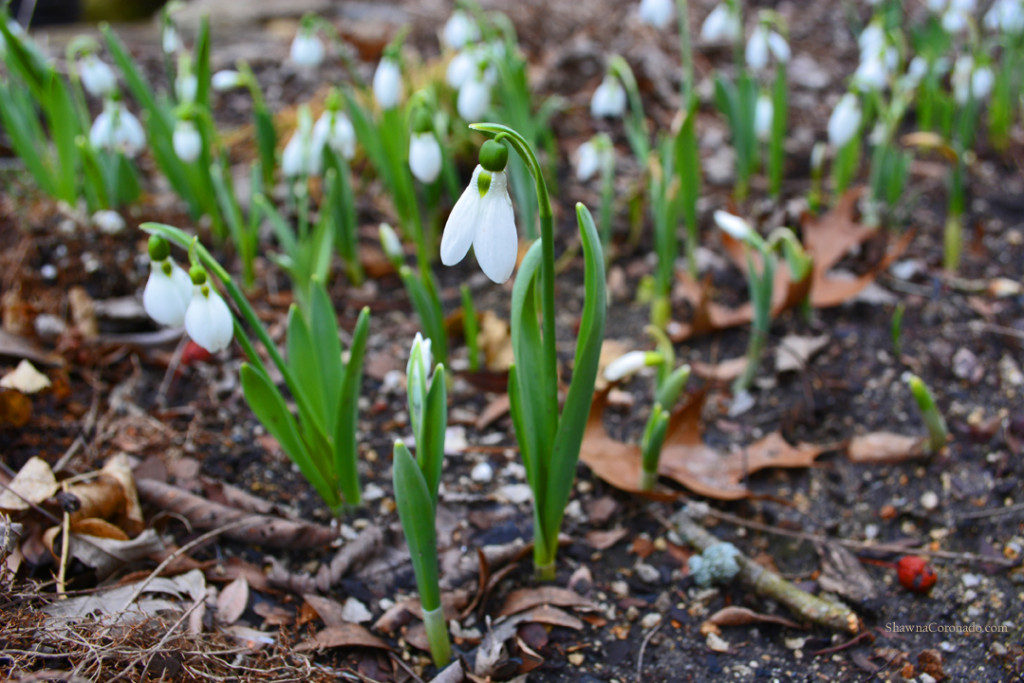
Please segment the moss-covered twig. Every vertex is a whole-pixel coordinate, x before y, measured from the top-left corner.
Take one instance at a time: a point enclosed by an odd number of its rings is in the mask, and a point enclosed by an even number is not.
[[[741,583],[759,595],[783,604],[795,615],[807,621],[836,630],[854,634],[860,630],[860,620],[854,612],[844,605],[825,601],[802,590],[776,573],[764,568],[741,553],[735,559],[740,568],[737,578]],[[722,542],[710,533],[683,508],[670,519],[670,527],[684,542],[702,552],[707,548]]]

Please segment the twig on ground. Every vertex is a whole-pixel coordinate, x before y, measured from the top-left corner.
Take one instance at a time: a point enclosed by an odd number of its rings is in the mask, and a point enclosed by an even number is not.
[[[276,557],[268,557],[271,567],[267,577],[270,584],[300,594],[329,591],[335,585],[354,567],[365,562],[380,552],[383,545],[383,532],[380,526],[372,525],[362,531],[359,536],[342,546],[328,565],[321,565],[315,576],[304,573],[290,572]]]
[[[817,543],[834,543],[852,549],[899,554],[912,554],[967,563],[979,563],[994,564],[1007,567],[1015,566],[1019,562],[1003,558],[983,556],[973,553],[939,550],[933,550],[925,546],[913,547],[896,544],[875,543],[848,539],[838,539],[814,533],[786,529],[745,519],[732,514],[709,508],[706,515],[737,525],[768,533],[796,538]]]
[[[638,656],[637,671],[636,679],[637,683],[641,683],[642,679],[643,665],[645,650],[649,642],[653,637],[661,628],[663,624],[660,623],[652,629],[644,638],[641,645]]]
[[[735,558],[740,570],[737,579],[758,594],[785,605],[794,614],[807,621],[836,630],[857,634],[860,630],[860,620],[854,612],[844,605],[828,602],[802,590],[777,574],[763,567],[741,553]],[[702,551],[719,543],[719,539],[705,529],[683,508],[668,521],[668,525],[688,544]]]

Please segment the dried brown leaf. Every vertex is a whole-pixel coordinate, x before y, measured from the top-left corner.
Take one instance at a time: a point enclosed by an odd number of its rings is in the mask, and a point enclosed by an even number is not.
[[[105,520],[98,518],[91,517],[87,518],[73,520],[71,524],[72,533],[89,536],[114,540],[128,541],[129,537],[123,529]]]
[[[878,597],[877,587],[860,562],[849,550],[836,543],[827,543],[818,545],[817,549],[822,560],[822,571],[817,581],[822,589],[839,595],[855,603],[863,603]]]
[[[748,360],[745,356],[725,360],[716,364],[705,363],[698,361],[691,362],[691,366],[695,375],[709,381],[724,383],[732,382],[742,374],[746,368]]]
[[[659,474],[671,478],[697,494],[723,500],[733,500],[747,497],[750,493],[741,483],[748,474],[770,467],[809,467],[826,447],[807,444],[789,445],[777,431],[747,446],[743,451],[723,454],[703,442],[700,426],[701,415],[706,394],[701,392],[675,411],[671,416],[659,466]],[[640,450],[637,445],[620,442],[610,437],[604,427],[603,416],[607,400],[605,392],[595,395],[579,456],[600,478],[623,490],[650,495],[636,490],[640,469]],[[665,498],[678,497],[673,494],[653,494]]]
[[[216,605],[217,609],[216,614],[217,619],[223,624],[232,625],[242,616],[248,604],[249,596],[249,585],[245,578],[240,576],[223,588],[218,596]]]
[[[387,643],[364,627],[357,624],[345,624],[326,628],[294,647],[295,651],[306,651],[340,647],[361,647],[388,650],[392,649]]]
[[[329,627],[336,626],[343,626],[348,623],[342,616],[343,610],[342,604],[330,598],[311,593],[303,594],[303,598],[310,607],[318,614],[325,626]]]
[[[85,535],[72,532],[69,538],[69,551],[71,556],[94,568],[97,576],[101,580],[121,568],[148,557],[163,552],[165,548],[157,533],[151,529],[147,529],[134,539],[124,540]],[[44,534],[44,539],[54,555],[59,557],[60,551],[59,544],[54,548],[61,527],[53,527]]]
[[[607,530],[592,530],[586,533],[585,538],[588,544],[593,548],[597,550],[605,550],[613,546],[629,534],[629,530],[623,527],[617,529]]]
[[[28,460],[15,477],[0,493],[0,509],[7,511],[17,511],[29,509],[30,503],[39,504],[58,492],[59,486],[49,464],[38,456],[34,456]],[[0,392],[0,401],[8,394],[21,395],[16,392]]]
[[[481,314],[478,342],[479,348],[483,351],[486,368],[493,372],[506,372],[514,361],[509,323],[499,317],[492,311],[487,310]]]
[[[803,629],[801,625],[788,619],[774,615],[759,613],[744,607],[730,606],[718,610],[705,621],[718,627],[741,626],[759,623],[771,623],[797,629]]]
[[[852,462],[864,464],[890,464],[925,456],[927,439],[923,437],[913,437],[890,432],[881,431],[853,437],[850,441],[847,448],[847,456]]]
[[[31,418],[32,412],[32,401],[27,395],[15,390],[0,390],[0,426],[7,426],[18,428],[25,426]]]
[[[519,614],[538,606],[546,605],[587,609],[595,609],[596,607],[592,601],[570,590],[554,586],[542,586],[538,587],[518,589],[510,593],[501,609],[495,615],[504,616]]]

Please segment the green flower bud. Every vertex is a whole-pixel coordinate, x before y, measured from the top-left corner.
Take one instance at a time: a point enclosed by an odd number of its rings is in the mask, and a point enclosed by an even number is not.
[[[500,172],[505,170],[508,159],[508,149],[504,144],[491,140],[486,140],[481,148],[479,158],[480,165],[486,170],[492,172]]]
[[[167,241],[158,235],[151,235],[148,242],[148,252],[151,260],[155,262],[163,261],[169,257],[170,253],[169,245]]]

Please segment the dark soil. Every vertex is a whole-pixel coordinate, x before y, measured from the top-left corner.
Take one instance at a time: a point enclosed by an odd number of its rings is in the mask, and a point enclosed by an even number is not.
[[[789,441],[834,445],[811,469],[762,471],[749,477],[750,499],[710,505],[761,527],[707,520],[713,533],[813,593],[823,568],[817,546],[829,539],[867,542],[854,551],[875,586],[875,597],[852,606],[863,621],[862,637],[765,623],[721,628],[727,651],[713,651],[701,623],[727,604],[792,618],[783,609],[738,584],[702,592],[685,569],[690,550],[676,545],[659,520],[670,518],[679,503],[652,503],[619,491],[580,465],[555,585],[572,584],[599,606],[581,631],[524,625],[518,635],[544,658],[530,681],[900,680],[926,674],[958,681],[1024,680],[1024,511],[1020,506],[1024,465],[1024,387],[1011,371],[1024,363],[1024,295],[995,297],[986,288],[999,277],[1019,283],[1024,272],[1023,134],[1018,125],[1010,152],[1000,155],[982,145],[970,179],[968,248],[958,278],[941,271],[945,196],[937,162],[918,161],[893,234],[917,231],[901,262],[919,264],[910,277],[883,271],[870,293],[833,309],[784,313],[775,320],[751,411],[730,418],[728,386],[693,381],[710,389],[703,424],[705,441],[727,453],[778,429]],[[58,388],[33,401],[31,421],[21,427],[0,427],[0,453],[12,473],[37,454],[53,465],[81,438],[67,470],[92,472],[118,451],[167,468],[169,481],[195,480],[191,468],[324,524],[329,512],[246,407],[237,378],[240,349],[178,368],[157,401],[177,339],[155,346],[145,319],[99,316],[99,334],[89,338],[73,328],[53,338],[36,334],[30,320],[45,313],[70,322],[68,292],[79,286],[96,302],[140,296],[148,271],[141,222],[155,220],[191,228],[178,206],[154,194],[126,212],[127,230],[111,236],[79,224],[34,192],[24,174],[7,169],[0,215],[0,278],[4,294],[4,326],[65,360],[46,371]],[[559,142],[558,253],[573,245],[572,203],[597,205],[597,193],[573,180],[568,155],[599,126],[613,133],[623,159],[622,193],[639,181],[619,126],[590,121],[589,95],[602,77],[604,52],[618,51],[634,66],[653,121],[667,127],[675,110],[679,76],[676,38],[639,25],[625,3],[531,2],[490,3],[510,13],[535,72],[539,92],[564,96],[568,107],[553,122]],[[384,275],[357,290],[338,275],[330,290],[343,328],[350,331],[363,304],[373,310],[360,422],[362,485],[378,494],[342,521],[353,529],[376,523],[388,529],[378,562],[351,574],[329,595],[340,602],[354,595],[378,618],[387,602],[415,592],[391,492],[390,453],[394,439],[409,434],[403,389],[388,387],[388,371],[401,370],[418,324],[396,274]],[[465,351],[455,343],[449,422],[464,429],[467,447],[445,461],[438,541],[446,558],[473,558],[477,548],[530,539],[531,505],[508,503],[509,485],[525,483],[507,415],[478,431],[475,420],[504,391],[504,377],[463,372]],[[828,87],[794,89],[788,171],[781,210],[767,201],[759,179],[741,213],[796,225],[796,211],[784,208],[807,191],[807,158],[856,59],[856,45],[834,2],[752,3],[782,12],[790,23],[793,49],[828,76]],[[214,26],[215,69],[248,58],[277,110],[305,101],[344,73],[331,66],[316,80],[297,73],[283,61],[295,25],[294,8],[281,8],[274,19]],[[366,61],[365,76],[393,28],[413,21],[410,43],[427,59],[437,56],[436,32],[450,9],[440,2],[344,3],[331,12]],[[909,370],[925,378],[948,422],[952,438],[943,453],[892,464],[854,464],[845,456],[844,443],[855,434],[882,431],[918,436],[926,430],[901,375]],[[610,292],[607,336],[631,348],[650,348],[647,305],[635,302],[638,281],[653,269],[649,236],[632,245],[622,210],[612,275],[625,284]],[[486,282],[471,258],[453,269],[437,267],[447,312],[459,308],[459,284],[470,283],[479,309],[507,319],[511,289]],[[365,680],[410,680],[392,661],[360,648],[336,648],[309,655],[320,676],[358,670]],[[907,591],[896,581],[896,553],[871,550],[872,542],[958,553],[960,558],[929,557],[939,580],[929,595]],[[648,414],[653,379],[644,375],[626,384],[619,404],[605,415],[609,432],[621,440],[638,440]],[[220,541],[193,554],[201,561],[241,558],[259,566],[272,555],[293,569],[316,567],[335,551],[285,551]],[[251,299],[277,339],[283,336],[289,280],[262,258]],[[512,590],[533,586],[527,557],[502,580],[461,628],[479,631],[455,642],[470,653]],[[675,347],[680,361],[712,363],[743,355],[750,330],[745,326],[689,340]],[[582,303],[582,261],[577,257],[559,280],[559,353],[568,365]],[[799,372],[777,375],[771,357],[787,335],[828,335],[828,345]],[[708,184],[701,201],[702,245],[721,255],[710,212],[728,205],[731,186]],[[743,278],[723,257],[711,270],[718,300],[737,304],[747,297]],[[163,73],[152,28],[123,29],[134,53],[155,74]],[[710,160],[724,144],[721,117],[705,102],[701,110],[702,155]],[[884,236],[844,260],[842,269],[866,273],[883,252]],[[369,246],[387,204],[365,195],[358,206]],[[404,638],[388,637],[398,655],[429,680],[435,671]],[[245,125],[248,99],[227,96],[216,114],[225,125]],[[320,622],[304,619],[280,632],[283,650],[315,633]],[[695,65],[701,82],[729,55],[700,50]],[[50,565],[31,568],[11,588],[21,595],[52,572]],[[258,598],[301,616],[301,598],[275,591]],[[897,303],[906,307],[897,357],[890,325]],[[597,550],[593,532],[625,529],[622,541]],[[517,674],[524,653],[511,642],[503,680]],[[469,473],[482,461],[493,466],[493,479],[474,482]],[[171,523],[163,528],[180,546],[196,536]],[[691,18],[698,27],[711,3],[695,1]],[[674,317],[686,321],[691,309],[677,297]],[[476,591],[474,574],[449,586]],[[242,620],[259,629],[262,619],[250,610]],[[47,263],[58,267],[55,280],[40,274]],[[817,537],[818,543],[783,534],[798,531]],[[32,673],[14,666],[12,679]]]

